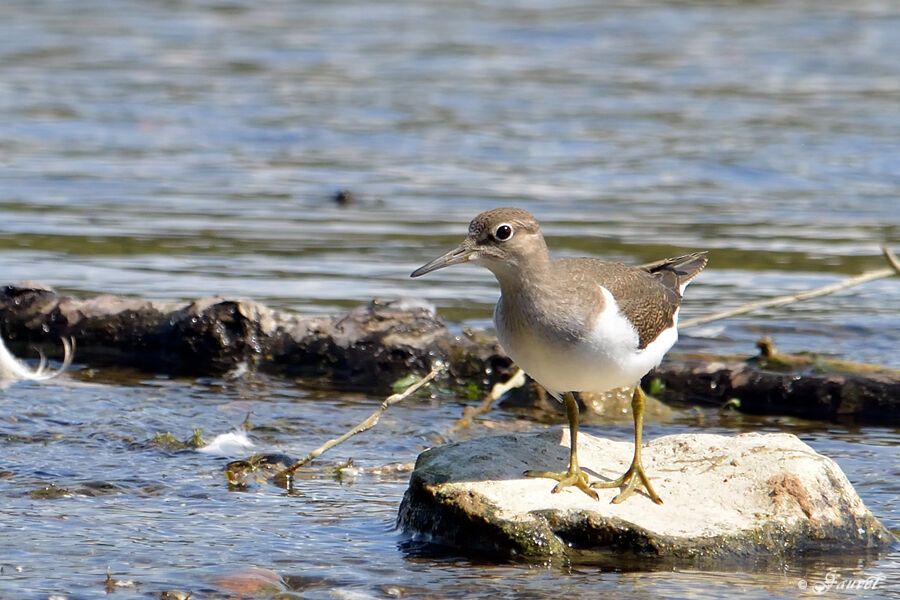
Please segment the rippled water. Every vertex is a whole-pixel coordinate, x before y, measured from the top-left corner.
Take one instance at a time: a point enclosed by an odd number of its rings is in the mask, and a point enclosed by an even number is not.
[[[234,294],[305,313],[334,313],[376,297],[418,296],[432,300],[452,325],[487,325],[497,286],[488,272],[461,266],[412,282],[409,271],[461,240],[470,217],[487,208],[514,203],[537,214],[555,252],[641,262],[694,249],[710,249],[711,265],[689,290],[684,318],[829,283],[885,264],[877,248],[885,242],[900,250],[900,8],[891,0],[763,2],[544,1],[247,2],[242,0],[162,0],[38,2],[10,0],[0,6],[0,283],[36,279],[69,293],[124,293],[171,300]],[[384,597],[397,585],[410,596],[460,597],[610,593],[695,597],[797,595],[799,577],[821,580],[835,564],[786,565],[784,573],[620,573],[475,563],[460,558],[410,554],[391,527],[407,474],[366,474],[343,486],[320,472],[293,498],[269,488],[230,493],[220,477],[223,460],[188,452],[167,454],[144,443],[163,430],[184,439],[197,426],[210,436],[236,426],[251,409],[260,445],[300,454],[362,419],[381,399],[321,391],[321,383],[269,380],[232,384],[81,371],[76,376],[92,385],[15,385],[0,394],[4,448],[0,534],[11,543],[0,557],[0,593],[14,597],[105,596],[105,570],[140,583],[115,594],[151,596],[163,589],[217,589],[217,575],[251,563],[289,578],[302,598],[355,593]],[[832,296],[686,330],[680,350],[751,353],[755,339],[769,333],[783,350],[810,350],[849,359],[900,367],[900,283],[887,278]],[[837,458],[876,515],[897,530],[897,432],[770,420],[737,423],[708,416],[703,427],[730,432],[743,427],[797,430],[819,450]],[[413,402],[322,464],[352,456],[365,468],[413,460],[419,450],[447,438],[463,400]],[[860,565],[841,564],[842,573],[889,574],[897,596],[897,555]],[[71,498],[36,500],[28,492],[49,484],[77,491]],[[698,427],[688,420],[647,426],[652,436]],[[529,425],[533,416],[499,413],[498,423]],[[333,201],[337,190],[349,190],[356,200],[345,208]]]
[[[298,456],[360,422],[378,406],[379,398],[330,394],[294,382],[264,378],[243,382],[169,380],[115,372],[113,380],[79,371],[73,381],[45,385],[19,384],[6,391],[0,428],[3,442],[2,529],[6,545],[0,564],[0,596],[38,598],[57,593],[76,598],[104,596],[107,566],[116,579],[133,582],[135,586],[116,589],[115,597],[153,597],[166,590],[194,591],[198,597],[216,597],[229,589],[226,578],[250,567],[269,569],[282,576],[296,598],[360,598],[403,597],[559,597],[579,591],[594,596],[621,590],[649,597],[763,597],[798,594],[798,582],[822,583],[830,572],[845,578],[885,577],[884,591],[895,594],[900,570],[896,557],[838,557],[793,561],[776,570],[711,572],[636,569],[583,566],[549,568],[525,564],[497,564],[409,546],[392,528],[409,472],[382,466],[408,462],[422,449],[447,439],[488,434],[499,429],[534,427],[525,414],[500,409],[470,431],[451,433],[463,402],[440,396],[414,398],[388,411],[376,428],[323,456],[314,470],[298,477],[294,495],[260,484],[245,492],[228,490],[222,469],[229,458],[161,448],[151,443],[159,433],[171,432],[176,439],[188,439],[198,427],[207,439],[239,425],[249,412],[255,451],[279,451]],[[648,436],[695,430],[701,420],[708,432],[792,431],[839,462],[875,514],[897,530],[898,466],[900,458],[896,432],[879,428],[851,429],[796,421],[704,412],[688,412],[668,424],[648,423]],[[631,434],[628,423],[614,426],[587,425],[586,429],[627,440]],[[328,469],[351,458],[358,471],[338,480]],[[51,484],[72,494],[50,499],[32,497]]]

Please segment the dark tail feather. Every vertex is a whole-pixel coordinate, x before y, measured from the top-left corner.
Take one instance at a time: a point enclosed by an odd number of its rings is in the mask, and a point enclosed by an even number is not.
[[[668,287],[681,294],[685,286],[706,266],[708,259],[706,250],[666,259],[642,265],[639,267],[646,270],[658,278]]]

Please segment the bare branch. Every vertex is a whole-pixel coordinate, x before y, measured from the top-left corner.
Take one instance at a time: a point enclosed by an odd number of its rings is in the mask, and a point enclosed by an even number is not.
[[[446,367],[441,363],[436,363],[428,374],[409,386],[401,392],[391,395],[382,402],[381,406],[362,422],[339,437],[329,440],[290,466],[276,474],[273,479],[277,482],[284,481],[289,481],[292,476],[299,468],[313,460],[328,450],[342,443],[351,437],[375,426],[388,407],[405,399],[428,383]]]
[[[892,252],[886,244],[881,247],[883,253],[885,257],[891,265],[895,270],[897,274],[900,274],[900,261]]]
[[[521,387],[527,383],[525,371],[518,367],[515,373],[506,381],[495,384],[492,388],[489,394],[485,396],[480,404],[474,407],[470,406],[466,406],[463,411],[463,415],[453,428],[454,431],[471,425],[474,417],[490,412],[493,403],[500,398],[508,391],[514,388]]]
[[[792,303],[830,294],[875,280],[900,274],[900,262],[887,247],[883,245],[882,249],[891,267],[867,272],[848,278],[836,283],[794,294],[785,295],[763,300],[755,301],[730,309],[684,321],[679,324],[679,329],[683,329],[730,317],[744,314],[760,309],[778,307]]]

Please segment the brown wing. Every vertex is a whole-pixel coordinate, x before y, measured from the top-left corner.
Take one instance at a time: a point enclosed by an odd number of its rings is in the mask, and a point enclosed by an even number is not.
[[[658,337],[662,331],[672,326],[674,314],[681,302],[681,290],[705,265],[707,260],[705,251],[663,260],[639,267],[633,267],[624,264],[582,259],[560,259],[554,263],[571,273],[567,281],[576,281],[576,287],[592,287],[599,284],[607,288],[616,300],[622,312],[636,328],[639,336],[639,347],[644,348]]]

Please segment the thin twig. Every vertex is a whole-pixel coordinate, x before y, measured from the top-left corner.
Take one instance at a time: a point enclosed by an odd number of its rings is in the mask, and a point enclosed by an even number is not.
[[[798,293],[748,303],[731,309],[684,321],[679,324],[679,329],[695,326],[713,321],[747,313],[764,308],[778,307],[795,302],[829,294],[875,280],[900,274],[900,262],[885,244],[882,250],[891,267],[867,272],[856,276],[851,277],[836,283]]]
[[[508,391],[514,388],[522,387],[527,382],[525,373],[521,368],[517,368],[515,373],[508,379],[504,382],[498,383],[493,386],[489,394],[485,396],[480,404],[474,407],[466,406],[463,411],[463,415],[453,428],[454,431],[470,426],[474,418],[490,411],[494,402],[500,398]]]
[[[897,274],[900,274],[900,261],[891,251],[887,245],[883,245],[881,248],[885,257],[891,265],[895,270]]]
[[[443,365],[439,363],[434,365],[429,373],[399,393],[391,395],[382,402],[380,407],[362,422],[339,437],[329,440],[290,466],[276,474],[273,479],[277,481],[288,481],[299,468],[316,458],[328,450],[357,434],[365,431],[375,426],[388,407],[403,400],[428,383],[444,369]]]

